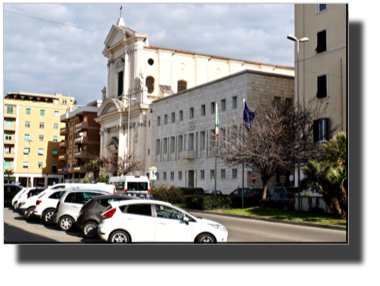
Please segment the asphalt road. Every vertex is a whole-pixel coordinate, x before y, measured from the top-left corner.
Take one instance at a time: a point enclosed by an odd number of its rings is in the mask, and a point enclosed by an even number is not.
[[[304,242],[311,243],[346,242],[346,231],[325,229],[310,227],[293,225],[230,217],[211,214],[199,213],[193,212],[194,215],[216,221],[224,225],[227,229],[229,233],[228,242],[253,242],[257,243],[280,242]],[[75,228],[66,232],[60,231],[57,225],[51,225],[47,226],[43,225],[41,220],[27,221],[12,208],[4,208],[4,243],[50,243],[54,242],[58,243],[62,242],[81,243],[104,243],[99,238],[87,239],[83,238],[80,230]]]

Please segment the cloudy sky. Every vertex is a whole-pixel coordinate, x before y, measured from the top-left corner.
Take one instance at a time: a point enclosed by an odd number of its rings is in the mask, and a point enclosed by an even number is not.
[[[106,84],[107,75],[106,60],[101,53],[104,47],[104,41],[112,25],[116,23],[120,15],[120,4],[4,4],[4,20],[3,24],[4,40],[4,94],[21,91],[50,94],[60,93],[73,96],[77,99],[78,104],[85,104],[96,99],[101,99],[101,90]],[[150,45],[154,45],[241,59],[293,67],[293,43],[286,39],[287,34],[294,34],[294,13],[292,4],[123,4],[123,18],[126,24],[136,31],[149,34]]]

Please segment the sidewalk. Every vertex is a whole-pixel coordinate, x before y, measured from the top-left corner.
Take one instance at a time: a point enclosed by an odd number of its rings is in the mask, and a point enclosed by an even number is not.
[[[224,213],[222,213],[207,211],[191,209],[184,208],[186,209],[183,209],[191,213],[204,213],[231,217],[247,219],[258,220],[268,222],[272,222],[288,224],[313,227],[319,228],[330,229],[345,231],[348,229],[345,227],[337,226],[321,224],[304,222],[291,221],[287,220],[277,219],[266,218],[254,216],[240,215]]]

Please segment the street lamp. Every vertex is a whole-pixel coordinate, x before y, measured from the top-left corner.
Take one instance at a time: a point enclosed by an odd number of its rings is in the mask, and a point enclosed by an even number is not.
[[[25,140],[29,142],[28,158],[28,171],[27,184],[27,188],[29,188],[29,182],[30,176],[29,169],[29,165],[30,149],[30,142],[35,142],[31,139],[27,139],[29,140]]]
[[[299,188],[300,184],[300,139],[299,120],[299,43],[302,42],[307,42],[309,39],[306,37],[299,39],[292,35],[288,35],[287,38],[288,39],[295,42],[297,46],[297,124],[298,144],[298,176],[297,185]],[[301,206],[300,201],[300,190],[298,193],[298,211],[301,211],[300,206]]]

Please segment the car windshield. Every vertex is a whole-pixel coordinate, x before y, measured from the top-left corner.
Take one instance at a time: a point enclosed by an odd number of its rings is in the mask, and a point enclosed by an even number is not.
[[[144,182],[128,182],[127,189],[129,191],[147,191],[148,189],[148,183]]]

